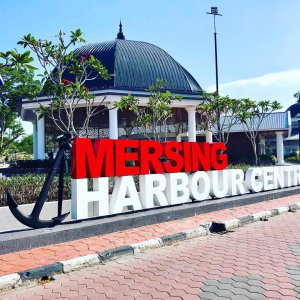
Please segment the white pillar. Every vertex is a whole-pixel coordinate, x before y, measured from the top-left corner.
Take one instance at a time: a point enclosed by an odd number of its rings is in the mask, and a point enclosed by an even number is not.
[[[33,130],[33,159],[36,160],[37,158],[37,122],[35,119],[33,122],[32,120]]]
[[[264,138],[260,138],[259,143],[260,150],[260,154],[262,155],[266,154],[265,144],[265,140]]]
[[[208,130],[205,131],[206,138],[206,142],[211,143],[213,142],[213,139],[212,132]]]
[[[195,115],[196,111],[194,106],[189,106],[191,107],[186,107],[186,108],[188,115],[188,141],[191,142],[195,142],[196,140],[196,119]]]
[[[277,157],[277,163],[279,164],[283,164],[284,162],[284,153],[283,136],[283,132],[279,132],[281,131],[277,132],[276,133],[276,141]]]
[[[113,106],[108,106],[109,110],[109,135],[110,139],[118,139],[118,108],[117,108]]]
[[[44,117],[40,118],[39,119],[40,113],[41,112],[36,112],[37,118],[37,159],[41,159],[41,160],[45,159],[45,126]]]
[[[213,137],[212,130],[211,126],[212,128],[210,121],[208,121],[206,125],[207,126],[207,130],[205,132],[206,138],[206,142],[211,143],[213,142]]]

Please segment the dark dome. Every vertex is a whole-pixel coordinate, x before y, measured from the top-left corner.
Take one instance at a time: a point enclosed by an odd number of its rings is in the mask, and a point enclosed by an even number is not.
[[[289,107],[286,111],[290,111],[291,118],[296,118],[298,113],[299,115],[300,113],[300,99],[296,102],[298,103],[295,103]]]
[[[166,52],[157,46],[144,42],[121,39],[100,43],[89,44],[81,47],[75,50],[75,54],[80,55],[87,53],[91,54],[102,62],[112,76],[110,80],[97,79],[84,84],[91,90],[99,90],[108,88],[113,89],[123,89],[135,91],[144,91],[156,82],[158,78],[163,80],[166,85],[166,88],[174,92],[181,93],[197,93],[201,92],[201,88],[197,82],[190,73],[177,62]]]

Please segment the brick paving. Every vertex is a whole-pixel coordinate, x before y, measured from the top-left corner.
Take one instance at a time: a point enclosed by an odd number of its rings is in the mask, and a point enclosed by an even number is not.
[[[164,223],[151,225],[113,233],[53,245],[2,255],[0,255],[0,276],[22,271],[64,260],[75,258],[81,256],[95,253],[134,243],[142,242],[142,241],[163,236],[170,235],[202,225],[212,221],[223,221],[248,215],[266,210],[299,202],[299,196],[295,195],[287,197],[281,198],[240,207],[213,212],[192,217],[168,222]]]
[[[222,234],[217,234],[180,242],[174,245],[150,250],[131,256],[125,256],[116,260],[65,275],[59,275],[53,282],[33,287],[24,287],[0,295],[1,299],[126,299],[235,299],[239,300],[260,299],[300,299],[300,211],[277,216],[266,221],[257,222]]]

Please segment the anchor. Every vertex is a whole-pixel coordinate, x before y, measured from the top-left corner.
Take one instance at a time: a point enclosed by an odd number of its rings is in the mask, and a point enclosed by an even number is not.
[[[53,165],[48,174],[39,196],[30,215],[25,215],[19,210],[18,205],[13,196],[8,190],[7,193],[7,202],[10,210],[16,219],[23,224],[27,226],[35,229],[42,228],[53,227],[61,223],[69,214],[69,212],[62,215],[63,188],[64,188],[65,158],[65,152],[71,149],[71,142],[74,136],[71,132],[67,132],[60,136],[59,136],[57,140],[59,144],[59,150],[55,159]],[[53,179],[59,170],[58,197],[58,215],[50,220],[41,220],[39,217],[42,209],[46,200],[48,192],[51,186]]]

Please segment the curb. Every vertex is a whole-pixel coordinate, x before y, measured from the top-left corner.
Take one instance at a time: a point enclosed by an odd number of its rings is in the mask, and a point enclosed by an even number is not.
[[[258,221],[266,221],[271,217],[283,214],[287,212],[295,212],[295,211],[300,209],[300,202],[294,204],[265,211],[264,211],[250,215],[244,216],[239,218],[233,219],[223,222],[212,222],[210,229],[209,229],[211,233],[217,233],[227,231],[235,228],[244,226],[244,225]]]
[[[46,280],[51,280],[56,275],[67,273],[91,266],[106,262],[112,259],[117,259],[126,255],[133,255],[147,250],[161,247],[171,245],[177,242],[208,235],[214,233],[225,232],[235,228],[241,227],[248,224],[259,221],[267,221],[269,218],[289,212],[294,212],[300,209],[300,202],[294,204],[269,210],[238,218],[236,218],[223,222],[214,222],[181,232],[172,235],[164,236],[159,238],[146,240],[140,243],[131,244],[126,246],[115,248],[98,253],[79,257],[73,259],[62,261],[36,268],[31,269],[24,271],[7,275],[0,276],[0,292],[18,287],[27,285],[31,283]]]

